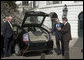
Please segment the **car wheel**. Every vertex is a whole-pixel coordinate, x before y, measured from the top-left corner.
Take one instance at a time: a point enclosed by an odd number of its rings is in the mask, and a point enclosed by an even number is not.
[[[18,56],[21,54],[20,47],[18,44],[15,44],[15,48],[14,51],[15,49],[15,54]]]
[[[50,50],[45,50],[44,53],[48,54],[52,54],[52,51]]]

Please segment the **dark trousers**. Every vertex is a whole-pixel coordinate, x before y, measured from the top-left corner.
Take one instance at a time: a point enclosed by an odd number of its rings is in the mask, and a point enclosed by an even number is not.
[[[4,52],[3,50],[4,46],[3,48],[4,44],[4,39],[2,35],[1,36],[1,56],[4,56]]]
[[[4,41],[4,55],[6,56],[10,56],[11,55],[11,51],[12,41],[12,37],[10,38],[5,38]]]
[[[62,56],[66,57],[65,58],[65,59],[69,59],[69,41],[67,41],[63,40],[62,43]]]
[[[56,38],[57,53],[61,53],[61,47],[62,47],[62,38],[60,34],[60,38],[59,35],[57,35],[55,37]],[[61,44],[60,43],[61,42]],[[61,46],[60,46],[61,45]]]

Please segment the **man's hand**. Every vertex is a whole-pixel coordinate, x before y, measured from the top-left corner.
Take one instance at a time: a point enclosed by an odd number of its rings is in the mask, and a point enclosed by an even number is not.
[[[61,28],[61,27],[59,27],[58,29],[60,32]]]
[[[50,29],[48,32],[51,33]]]

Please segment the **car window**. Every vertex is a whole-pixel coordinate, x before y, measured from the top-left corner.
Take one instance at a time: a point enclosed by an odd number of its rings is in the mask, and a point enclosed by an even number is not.
[[[27,17],[27,19],[25,20],[25,24],[41,24],[43,20],[44,17],[42,16],[31,16]]]
[[[52,22],[50,16],[46,16],[45,21],[44,19],[43,25],[47,26],[48,28],[52,28]]]

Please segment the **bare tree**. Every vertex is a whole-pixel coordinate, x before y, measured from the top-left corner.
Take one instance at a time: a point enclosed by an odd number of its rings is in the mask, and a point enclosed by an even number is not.
[[[1,1],[1,19],[2,19],[6,16],[8,15],[12,15],[14,18],[14,23],[19,24],[21,24],[21,20],[22,20],[21,16],[19,14],[18,9],[17,11],[18,6],[14,3],[17,1]]]

